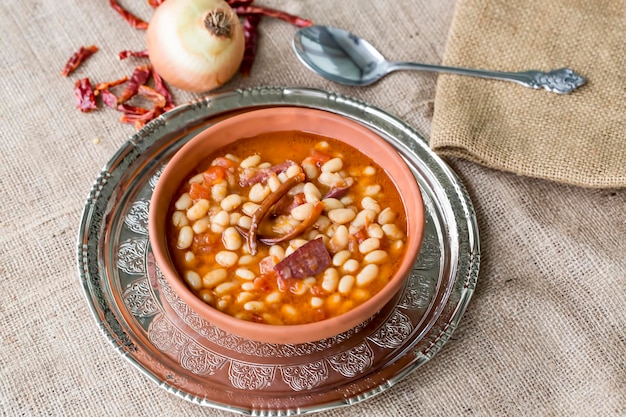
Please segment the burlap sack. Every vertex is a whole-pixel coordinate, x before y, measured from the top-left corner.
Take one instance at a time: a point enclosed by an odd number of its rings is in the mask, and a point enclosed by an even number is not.
[[[459,156],[500,170],[587,187],[626,187],[626,55],[624,51],[624,35],[626,31],[626,3],[622,0],[553,0],[460,0],[457,7],[444,58],[445,65],[508,71],[549,70],[568,66],[587,78],[587,84],[572,94],[564,95],[529,89],[514,83],[448,75],[440,75],[437,89],[431,143],[432,148],[441,154]]]

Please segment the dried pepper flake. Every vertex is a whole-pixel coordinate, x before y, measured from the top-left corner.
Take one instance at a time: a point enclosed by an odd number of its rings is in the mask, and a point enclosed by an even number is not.
[[[164,96],[160,94],[151,87],[144,85],[140,85],[137,93],[141,96],[152,102],[157,107],[163,108],[166,104],[166,100]]]
[[[227,0],[227,2],[231,8],[243,7],[248,6],[252,4],[254,0]]]
[[[122,103],[117,106],[117,110],[122,112],[127,115],[142,115],[148,113],[150,110],[146,108],[137,106],[133,106],[126,103]]]
[[[161,5],[165,0],[148,0],[147,3],[151,6],[156,8],[157,7]]]
[[[170,91],[167,88],[163,80],[159,74],[152,68],[152,74],[154,81],[154,89],[165,98],[166,102],[164,108],[165,111],[169,110],[175,107]]]
[[[242,6],[234,8],[235,13],[240,16],[253,15],[263,15],[280,19],[288,22],[298,27],[307,27],[313,25],[312,21],[293,15],[283,11],[260,6],[253,6],[249,5],[247,6]]]
[[[144,58],[148,58],[148,52],[147,50],[135,51],[128,50],[124,50],[119,52],[118,57],[121,60],[131,57]]]
[[[98,47],[94,45],[89,46],[81,46],[77,52],[72,55],[65,65],[61,73],[62,76],[66,77],[70,75],[75,69],[92,55],[98,51]]]
[[[118,99],[118,103],[123,103],[125,102],[137,94],[140,86],[145,84],[148,80],[151,74],[151,70],[150,66],[139,66],[136,67],[127,84],[125,89],[122,93]]]
[[[97,109],[96,101],[93,89],[91,84],[89,78],[84,78],[76,81],[74,87],[74,93],[76,101],[77,107],[80,111],[85,112],[89,112]]]
[[[258,26],[261,20],[261,15],[245,15],[243,23],[243,27],[245,42],[245,46],[243,59],[239,69],[243,76],[249,76],[253,64],[256,56],[258,40]]]
[[[118,99],[117,96],[107,89],[102,89],[99,94],[103,103],[105,105],[114,109],[117,107],[117,103]]]
[[[127,113],[122,114],[120,118],[120,122],[124,123],[133,124],[136,130],[143,128],[146,124],[157,117],[163,113],[163,109],[159,107],[156,107],[144,114],[138,115]]]
[[[146,30],[149,24],[133,14],[129,12],[125,9],[115,0],[110,0],[110,6],[115,10],[134,28],[142,30]]]
[[[101,91],[120,85],[128,81],[128,78],[129,77],[125,76],[121,78],[120,79],[108,82],[104,82],[96,84],[94,87],[94,91],[95,95],[99,95]]]

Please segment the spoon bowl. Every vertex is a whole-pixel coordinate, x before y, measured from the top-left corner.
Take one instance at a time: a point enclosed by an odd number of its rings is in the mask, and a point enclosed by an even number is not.
[[[399,70],[413,70],[439,72],[515,82],[534,89],[542,88],[560,94],[570,93],[585,83],[585,79],[571,69],[566,68],[545,72],[532,70],[523,72],[503,72],[425,64],[412,62],[389,62],[373,45],[354,34],[339,28],[316,25],[299,29],[294,36],[292,46],[300,60],[310,69],[325,78],[341,84],[353,86],[366,86],[376,82],[389,73]]]

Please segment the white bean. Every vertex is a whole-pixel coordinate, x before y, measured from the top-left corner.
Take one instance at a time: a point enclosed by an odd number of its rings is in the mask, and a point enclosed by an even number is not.
[[[355,259],[348,259],[342,266],[342,270],[347,273],[354,273],[358,271],[360,266],[359,262]]]
[[[332,259],[332,265],[336,267],[339,267],[343,265],[347,260],[351,258],[352,254],[349,250],[341,250],[334,255]]]
[[[238,163],[242,160],[240,158],[232,154],[228,153],[229,154],[224,155],[225,158],[230,160],[236,163]]]
[[[193,252],[189,251],[187,251],[184,256],[186,264],[187,263],[192,263],[194,260],[195,262],[195,255]]]
[[[302,171],[302,170],[298,164],[294,164],[290,166],[289,166],[285,172],[286,176],[289,178],[295,177],[296,176],[303,172]]]
[[[363,175],[368,176],[372,176],[376,174],[376,169],[372,166],[368,166],[363,169]]]
[[[240,265],[249,265],[255,262],[256,261],[254,257],[252,255],[246,254],[248,255],[243,255],[239,258],[238,263]]]
[[[220,202],[225,198],[228,192],[228,185],[227,181],[223,180],[221,180],[213,185],[211,188],[211,196],[214,201],[219,203]]]
[[[229,220],[228,225],[232,225],[233,226],[238,224],[239,220],[243,215],[240,213],[236,212],[232,212],[229,216]]]
[[[200,289],[202,286],[202,280],[200,276],[197,272],[193,271],[187,271],[185,274],[185,280],[189,286],[196,290]]]
[[[313,226],[316,229],[322,231],[320,232],[325,232],[331,224],[331,223],[330,219],[326,216],[322,215],[320,215],[316,221]]]
[[[200,234],[208,230],[210,223],[210,216],[206,216],[194,222],[192,226],[193,231],[197,234]]]
[[[231,194],[227,196],[220,202],[220,204],[221,208],[229,212],[233,210],[238,207],[242,203],[242,199],[240,195],[236,194]]]
[[[334,234],[330,240],[330,247],[333,252],[337,252],[347,247],[349,242],[349,237],[350,237],[348,229],[345,225],[341,224],[335,230]]]
[[[205,274],[203,278],[202,277],[203,285],[207,288],[213,288],[226,280],[228,276],[227,270],[220,268],[216,269],[212,270]]]
[[[246,215],[252,217],[257,210],[260,206],[259,204],[252,202],[245,202],[242,207],[242,212]]]
[[[302,167],[307,178],[307,179],[311,180],[316,179],[319,173],[317,167],[314,163],[307,161],[302,162]]]
[[[272,293],[268,294],[265,298],[265,302],[272,304],[278,303],[280,301],[282,297],[282,293],[279,291],[273,291]]]
[[[240,249],[243,243],[243,241],[241,236],[235,227],[229,227],[224,230],[222,237],[222,242],[224,246],[228,250],[235,251]]]
[[[320,141],[314,145],[315,149],[320,150],[326,150],[330,149],[330,144],[326,141]]]
[[[305,198],[306,201],[310,203],[315,203],[320,201],[321,197],[321,193],[319,189],[313,183],[309,182],[306,182],[303,187],[303,191]]]
[[[377,196],[381,191],[381,186],[377,184],[375,185],[371,185],[367,186],[364,193],[368,196]]]
[[[382,239],[384,236],[384,232],[380,225],[376,223],[373,223],[367,226],[367,232],[369,237],[373,237],[375,238]]]
[[[308,218],[311,214],[312,213],[314,204],[312,203],[305,203],[294,207],[291,211],[291,216],[295,219],[301,221],[302,221]]]
[[[380,212],[377,219],[378,223],[381,225],[392,223],[394,222],[396,217],[396,213],[391,209],[387,207]]]
[[[283,260],[285,256],[285,250],[279,245],[272,245],[269,250],[269,254],[275,258],[279,261]]]
[[[388,224],[385,224],[381,226],[386,236],[391,239],[395,240],[399,240],[404,238],[404,234],[397,225],[396,225],[392,223]]]
[[[358,273],[356,278],[357,286],[361,287],[367,285],[373,281],[378,275],[379,271],[379,267],[375,264],[368,264]]]
[[[363,254],[366,254],[374,250],[379,249],[380,245],[380,240],[377,238],[370,237],[362,241],[359,245],[359,252]]]
[[[204,179],[203,173],[200,173],[193,176],[193,177],[188,180],[189,185],[190,184],[195,183],[201,183],[205,180]]]
[[[339,273],[337,269],[333,268],[327,268],[324,272],[321,286],[325,291],[330,293],[335,291],[339,282]]]
[[[254,296],[255,295],[250,292],[246,291],[243,291],[238,294],[236,298],[237,303],[242,304],[240,303],[244,303],[252,299]]]
[[[177,242],[177,249],[186,249],[190,247],[193,242],[194,233],[192,228],[189,226],[183,226],[179,231]]]
[[[261,156],[257,154],[248,157],[241,161],[240,166],[242,168],[249,168],[253,167],[257,165],[261,162]]]
[[[242,216],[238,221],[237,225],[245,229],[250,229],[252,221],[251,217],[246,216]]]
[[[343,295],[347,295],[350,292],[354,285],[355,281],[355,277],[351,275],[344,275],[340,280],[337,289],[338,292]]]
[[[371,197],[369,196],[365,196],[361,201],[361,206],[365,209],[370,209],[377,213],[377,214],[381,212],[381,208],[377,201]]]
[[[213,223],[221,226],[224,227],[228,226],[230,223],[230,214],[225,210],[221,210],[217,212],[217,213],[213,218]]]
[[[281,183],[276,175],[273,175],[268,178],[267,183],[268,186],[273,193],[275,191],[280,187]]]
[[[250,189],[248,196],[249,200],[255,203],[259,203],[263,201],[270,193],[270,189],[262,184],[258,183],[253,185]]]
[[[340,171],[343,167],[343,163],[342,159],[338,158],[332,158],[326,162],[321,166],[321,170],[324,174],[324,172],[332,173]]]
[[[183,193],[178,199],[175,204],[176,209],[179,210],[185,210],[189,208],[192,204],[193,202],[191,198],[188,193]]]
[[[219,295],[222,295],[232,291],[236,289],[237,285],[235,283],[231,282],[223,282],[215,287],[214,292]]]
[[[235,275],[240,278],[246,280],[250,281],[255,279],[256,278],[256,274],[252,271],[250,269],[244,268],[237,268],[236,272],[235,270]]]
[[[328,211],[328,216],[331,221],[337,224],[345,224],[350,222],[354,219],[356,215],[353,209],[347,208],[340,208],[336,209]]]
[[[351,224],[352,226],[359,227],[365,227],[374,221],[376,218],[377,213],[373,210],[369,209],[363,209],[357,214]]]
[[[375,250],[368,253],[364,256],[364,262],[370,264],[368,263],[380,264],[385,262],[388,258],[388,253],[383,250],[377,249],[379,250]]]
[[[317,308],[321,307],[324,303],[324,300],[318,297],[311,297],[310,302],[310,303],[313,308]]]
[[[335,198],[326,198],[321,201],[324,205],[324,210],[327,212],[331,210],[336,209],[344,208],[344,206],[341,202],[341,201]]]
[[[183,226],[185,226],[189,224],[188,220],[184,212],[182,211],[176,210],[172,215],[172,224],[177,227],[179,228]]]
[[[243,282],[241,285],[242,290],[247,291],[252,291],[255,289],[255,285],[254,283],[250,281],[245,281],[247,282]]]
[[[204,199],[200,199],[187,210],[186,215],[189,220],[194,221],[199,219],[203,217],[208,213],[210,206],[209,200]]]
[[[220,265],[227,268],[234,266],[237,262],[239,257],[237,253],[230,251],[219,251],[215,256],[215,261]]]
[[[349,206],[353,204],[353,200],[352,196],[348,195],[346,195],[340,199],[340,202],[345,206]]]
[[[287,304],[286,304],[282,306],[281,311],[283,314],[292,318],[294,318],[297,316],[298,312],[296,308],[291,305]]]
[[[332,172],[322,172],[317,179],[321,184],[325,185],[330,187],[339,183],[342,182],[343,178],[337,173]]]

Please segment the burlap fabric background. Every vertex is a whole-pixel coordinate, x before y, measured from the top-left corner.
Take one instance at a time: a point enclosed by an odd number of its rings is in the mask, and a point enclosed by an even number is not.
[[[583,0],[526,0],[520,1],[498,0],[460,0],[443,61],[448,65],[514,71],[534,69],[545,71],[566,67],[573,69],[588,79],[587,84],[570,95],[563,96],[543,91],[535,91],[511,83],[442,76],[437,88],[437,107],[433,123],[432,147],[442,154],[460,156],[494,168],[530,176],[590,187],[626,187],[626,87],[624,41],[626,30],[626,2],[622,0],[587,1]]]
[[[133,132],[133,127],[117,123],[118,115],[106,110],[83,115],[75,109],[71,88],[75,79],[86,75],[99,82],[130,73],[136,62],[116,60],[118,50],[143,48],[144,34],[129,27],[109,7],[108,2],[5,0],[0,5],[1,50],[0,56],[0,304],[0,415],[15,416],[229,416],[227,412],[201,408],[160,389],[124,360],[99,331],[82,294],[76,266],[76,238],[82,207],[96,174]],[[626,414],[626,189],[585,189],[501,172],[459,159],[447,159],[467,187],[476,208],[481,235],[482,261],[477,291],[458,330],[435,358],[387,392],[356,406],[321,413],[325,416],[622,416]],[[370,39],[391,58],[437,63],[442,59],[455,8],[455,0],[422,0],[383,2],[370,0],[266,1],[262,3],[297,13],[318,22],[342,26]],[[401,117],[429,138],[437,77],[429,74],[405,73],[392,75],[368,89],[344,88],[313,76],[299,64],[289,47],[294,28],[282,21],[264,20],[258,58],[250,78],[236,78],[224,89],[263,85],[293,85],[328,89],[362,99]],[[102,49],[70,80],[58,76],[63,64],[78,45],[96,44]],[[125,5],[147,19],[152,11],[143,0],[126,0]],[[176,98],[180,103],[196,97],[176,91]],[[496,86],[524,94],[520,86]],[[604,111],[602,100],[589,111]],[[554,21],[553,31],[565,22]],[[533,90],[534,97],[548,97]]]

